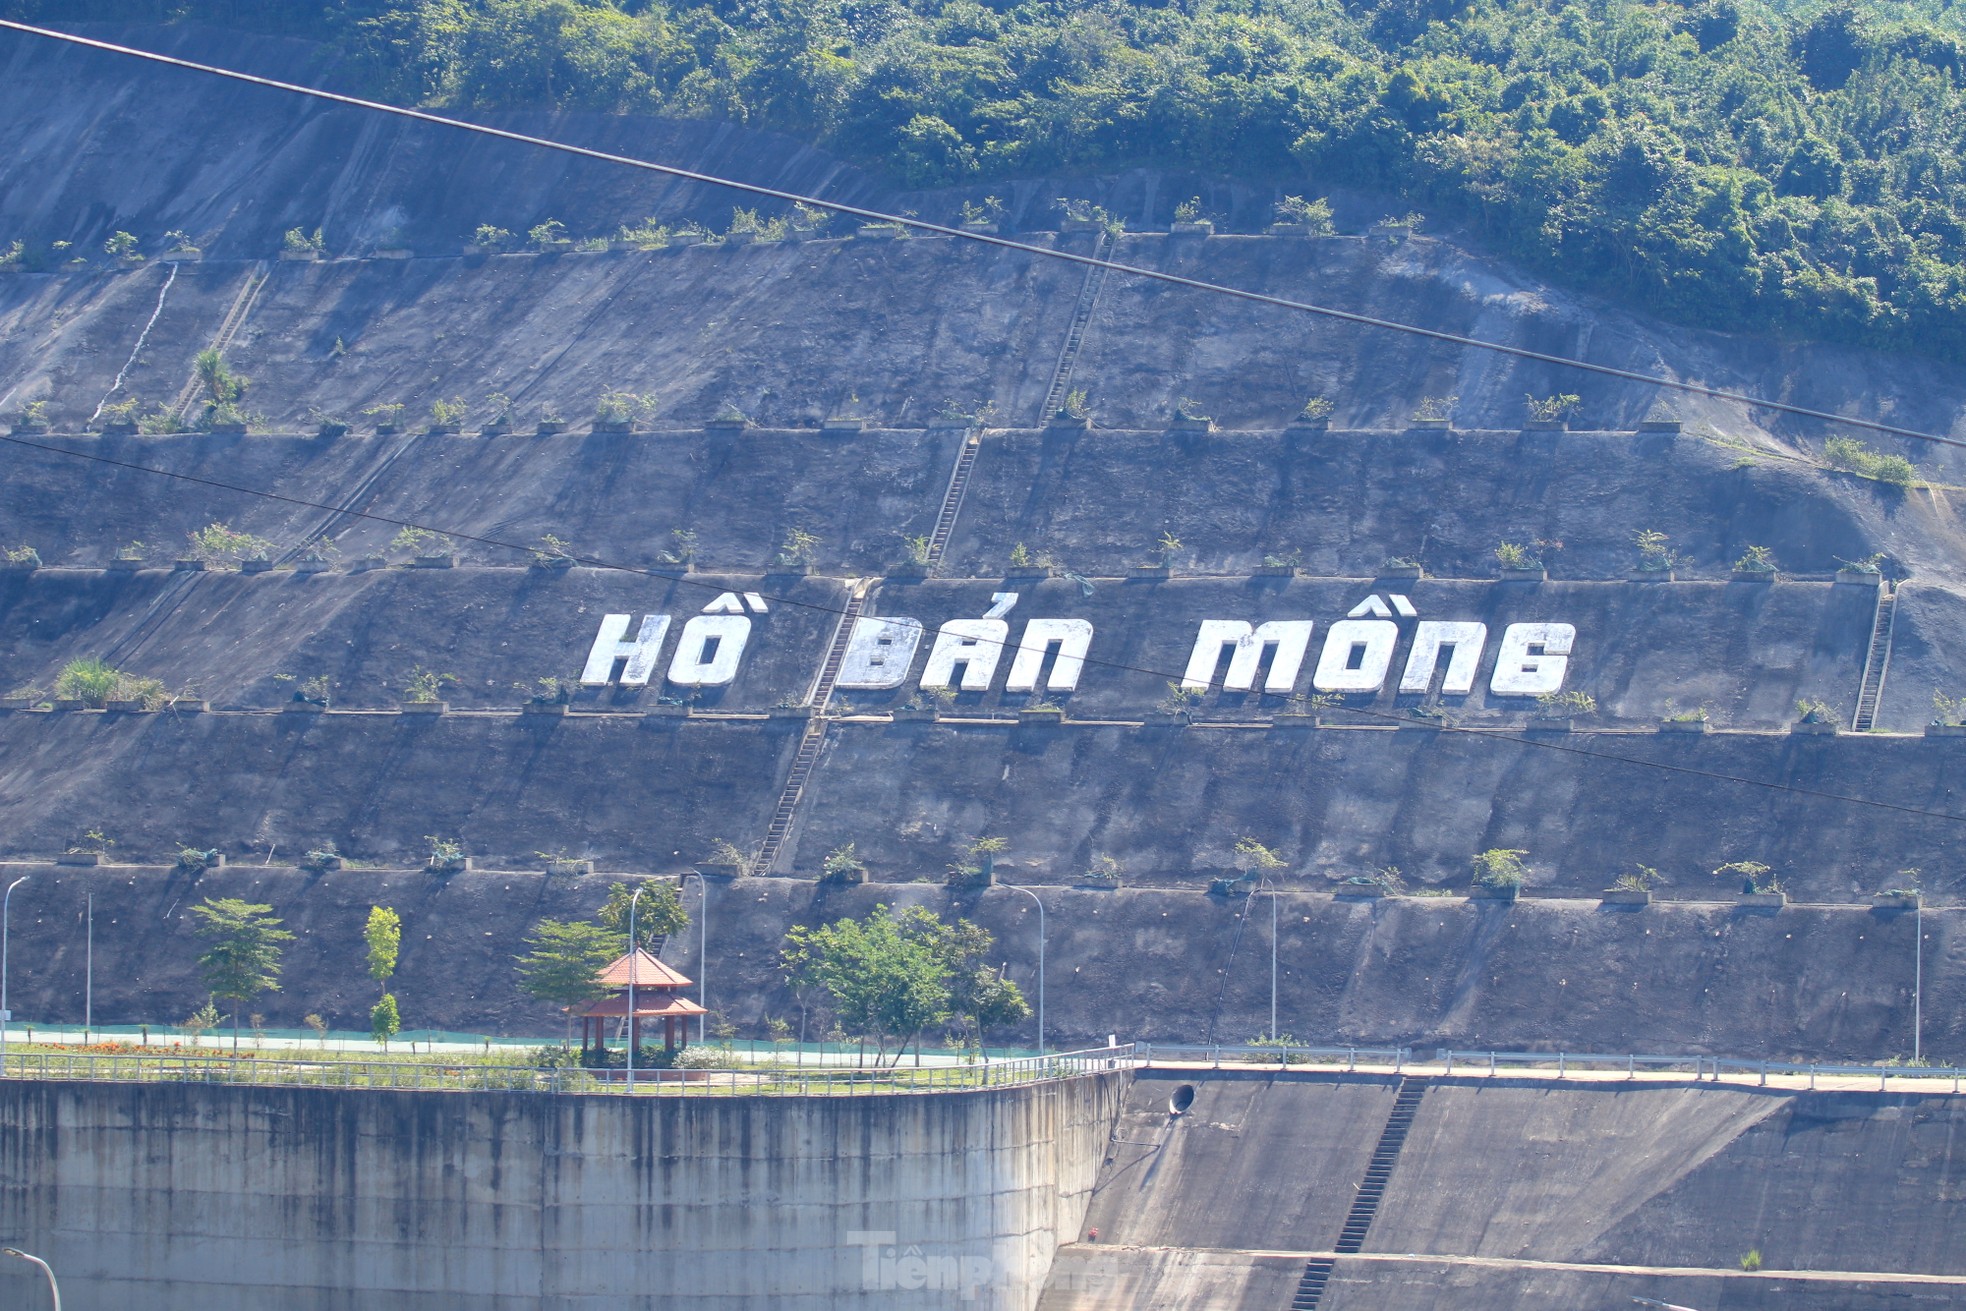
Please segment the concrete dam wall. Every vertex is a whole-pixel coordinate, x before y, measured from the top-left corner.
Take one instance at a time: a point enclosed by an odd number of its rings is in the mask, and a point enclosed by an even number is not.
[[[1966,1268],[1950,1235],[1959,1218],[1954,1144],[1966,1103],[1954,1096],[1632,1084],[1150,1070],[1134,1083],[1085,1222],[1100,1238],[1062,1250],[1041,1305],[1044,1311],[1096,1311],[1154,1307],[1317,1307],[1322,1311],[1557,1311],[1626,1305],[1633,1295],[1717,1311],[1865,1311],[1957,1305],[1966,1291]],[[1354,1254],[1336,1258],[1314,1297],[1303,1283],[1314,1253],[1332,1254],[1372,1163],[1391,1162]],[[1398,1099],[1411,1119],[1391,1153],[1384,1150]]]
[[[1116,1072],[1003,1089],[917,1096],[648,1098],[41,1082],[0,1083],[0,1231],[53,1262],[74,1305],[178,1311],[478,1310],[549,1307],[892,1308],[939,1304],[1025,1310],[1033,1306],[1057,1244],[1076,1233],[1130,1074]],[[0,1305],[21,1306],[31,1280],[0,1270]]]

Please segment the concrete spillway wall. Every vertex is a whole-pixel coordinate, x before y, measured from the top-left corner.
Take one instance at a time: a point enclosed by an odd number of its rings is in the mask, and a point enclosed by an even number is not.
[[[326,1311],[368,1306],[410,1311],[555,1307],[880,1308],[945,1304],[1008,1309],[1033,1307],[1056,1246],[1079,1225],[1129,1074],[1119,1073],[952,1095],[813,1098],[625,1098],[35,1082],[0,1084],[0,1232],[52,1261],[77,1306],[141,1305],[154,1311]],[[30,1282],[0,1271],[0,1305],[20,1305]]]
[[[1358,1256],[1338,1259],[1319,1305],[1324,1310],[1556,1311],[1626,1305],[1634,1295],[1715,1311],[1865,1311],[1959,1304],[1966,1268],[1954,1239],[1961,1207],[1954,1145],[1966,1103],[1959,1096],[1739,1087],[1429,1078]],[[1310,1253],[1332,1251],[1395,1100],[1395,1080],[1365,1076],[1148,1070],[1131,1087],[1085,1223],[1099,1238],[1061,1250],[1042,1304],[1044,1311],[1100,1311],[1150,1307],[1281,1307],[1292,1305]]]

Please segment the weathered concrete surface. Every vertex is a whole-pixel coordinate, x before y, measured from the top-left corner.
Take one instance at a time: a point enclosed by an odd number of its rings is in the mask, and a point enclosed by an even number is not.
[[[345,568],[386,545],[404,521],[511,545],[460,539],[455,550],[464,561],[519,566],[546,533],[562,538],[575,554],[605,564],[647,571],[678,551],[675,530],[693,531],[699,569],[753,572],[767,569],[793,527],[811,533],[822,572],[875,572],[905,558],[904,539],[931,530],[960,437],[956,431],[863,432],[847,439],[802,432],[736,432],[480,437],[417,435],[333,439],[192,434],[167,437],[61,436],[32,439],[48,450],[8,445],[0,505],[13,544],[34,544],[48,564],[103,567],[132,538],[147,543],[159,568],[185,549],[188,534],[217,520],[273,540],[287,557],[319,538],[335,542]],[[225,484],[192,492],[178,479],[102,465],[66,451]],[[775,578],[770,591],[783,594],[788,580]]]
[[[1288,892],[1278,901],[1278,1028],[1303,1040],[1428,1047],[1659,1052],[1860,1061],[1911,1054],[1914,916],[1852,907],[1742,912],[1727,904],[1661,903],[1645,911],[1602,909],[1593,902],[1536,900],[1512,907],[1444,898],[1362,903]],[[237,864],[193,879],[155,869],[13,867],[31,876],[12,902],[11,1004],[27,1022],[79,1024],[83,1017],[85,895],[96,895],[96,1017],[104,1023],[173,1023],[205,1002],[189,908],[208,895],[270,903],[300,936],[289,949],[282,988],[247,1007],[290,1029],[314,1011],[344,1028],[362,1028],[374,990],[354,960],[370,905],[393,905],[404,917],[404,957],[394,985],[408,1025],[471,1032],[559,1035],[559,1015],[518,995],[513,964],[537,918],[590,916],[615,875],[575,878],[482,871],[448,877],[368,868],[313,875]],[[1252,908],[1190,890],[1040,888],[1047,909],[1047,1037],[1051,1043],[1243,1041],[1268,1030],[1270,996],[1269,911],[1262,898]],[[748,1037],[764,1038],[767,1017],[801,1018],[776,966],[785,931],[890,904],[971,916],[997,935],[994,959],[1036,1001],[1038,920],[1029,899],[1004,889],[958,894],[927,883],[842,889],[787,879],[713,882],[708,923],[710,1005]],[[1925,1054],[1942,1059],[1966,1054],[1966,976],[1958,911],[1928,911],[1924,917]],[[662,955],[692,977],[704,977],[695,921]],[[1031,1045],[1034,1023],[992,1033],[992,1043]],[[693,916],[702,904],[692,879],[684,903]],[[824,1012],[813,1011],[807,1032],[825,1032]]]
[[[1942,1283],[1904,1283],[1726,1272],[1671,1274],[1649,1271],[1596,1272],[1533,1266],[1506,1268],[1414,1257],[1395,1262],[1339,1259],[1319,1307],[1349,1311],[1555,1311],[1624,1306],[1636,1295],[1683,1306],[1732,1311],[1904,1311],[1956,1305],[1962,1289]],[[1212,1311],[1272,1311],[1289,1305],[1307,1264],[1303,1256],[1176,1247],[1139,1249],[1109,1246],[1103,1242],[1060,1249],[1040,1311],[1109,1311],[1145,1307],[1205,1307]]]
[[[940,873],[974,835],[1008,834],[1013,861],[1046,869],[1056,881],[1077,880],[1097,853],[1114,855],[1132,878],[1197,885],[1232,870],[1232,845],[1247,834],[1283,853],[1292,871],[1342,878],[1396,864],[1410,882],[1467,887],[1474,853],[1495,847],[1527,850],[1531,886],[1593,895],[1640,862],[1663,872],[1674,895],[1731,895],[1740,889],[1711,875],[1723,862],[1752,859],[1772,866],[1800,900],[1865,900],[1910,865],[1925,869],[1928,889],[1950,891],[1966,758],[1961,739],[1720,733],[1700,737],[1652,733],[1547,736],[1381,729],[1283,731],[1261,728],[1050,726],[849,723],[832,734],[821,769],[822,791],[800,836],[796,867],[816,872],[823,854],[849,839],[885,878]],[[1889,807],[1833,802],[1831,797],[1886,801]]]
[[[430,834],[460,839],[468,854],[533,864],[539,851],[595,856],[645,869],[678,869],[706,856],[718,837],[742,843],[767,821],[804,721],[760,718],[726,721],[600,714],[558,718],[518,714],[422,716],[336,714],[160,715],[11,715],[0,719],[0,812],[28,851],[57,853],[101,820],[126,853],[171,851],[185,842],[242,854],[275,846],[290,860],[327,839],[353,858],[422,864]]]
[[[1691,1306],[1854,1311],[1955,1303],[1966,1287],[1951,1231],[1959,1222],[1952,1147],[1966,1103],[1952,1096],[1769,1092],[1756,1089],[1430,1080],[1365,1248],[1383,1260],[1339,1260],[1324,1306],[1550,1310],[1615,1304],[1639,1295]],[[1187,1305],[1233,1308],[1285,1305],[1305,1267],[1300,1253],[1330,1251],[1391,1104],[1390,1088],[1380,1079],[1156,1070],[1135,1081],[1085,1223],[1100,1237],[1061,1252],[1042,1305],[1048,1311]],[[1195,1095],[1186,1115],[1169,1114],[1169,1098],[1185,1084]],[[1742,1273],[1740,1257],[1760,1250],[1764,1275]],[[1902,1285],[1866,1273],[1942,1277]],[[1329,1227],[1305,1242],[1308,1218]]]
[[[1823,573],[1877,551],[1899,561],[1891,569],[1956,575],[1959,544],[1955,511],[1942,494],[1897,490],[1770,456],[1744,464],[1740,445],[1670,435],[1592,432],[1278,430],[1274,427],[1203,434],[1159,430],[1006,432],[987,435],[948,558],[957,570],[986,577],[1002,569],[1015,543],[1052,554],[1078,572],[1099,575],[1147,561],[1163,531],[1184,542],[1181,565],[1204,572],[1246,572],[1273,556],[1298,559],[1313,574],[1368,576],[1393,555],[1421,560],[1436,575],[1484,578],[1495,571],[1494,548],[1504,540],[1536,549],[1555,578],[1621,578],[1636,563],[1635,532],[1662,530],[1682,558],[1681,576],[1723,577],[1750,544],[1769,546],[1784,568]]]
[[[619,1098],[9,1082],[0,1086],[0,1231],[53,1262],[74,1305],[141,1305],[165,1311],[326,1311],[359,1306],[445,1311],[542,1307],[897,1308],[945,1304],[1029,1311],[1058,1243],[1075,1233],[1127,1080],[1121,1073],[977,1093],[848,1098]],[[0,1271],[0,1297],[28,1298],[28,1276]],[[932,1274],[910,1265],[916,1248]]]
[[[538,677],[578,680],[606,613],[628,613],[630,640],[647,614],[672,617],[651,677],[643,687],[614,685],[579,690],[574,710],[636,710],[687,698],[703,710],[763,712],[783,701],[804,702],[838,624],[846,590],[834,579],[696,574],[676,579],[618,571],[401,567],[346,574],[45,571],[0,580],[0,666],[8,677],[48,689],[77,650],[97,651],[120,667],[161,678],[170,690],[188,688],[220,709],[277,708],[291,701],[297,680],[326,675],[337,709],[395,709],[417,667],[449,677],[440,694],[454,708],[519,708],[537,688]],[[736,677],[729,685],[693,688],[666,679],[688,621],[733,593],[755,592],[770,590],[763,613],[753,613]]]

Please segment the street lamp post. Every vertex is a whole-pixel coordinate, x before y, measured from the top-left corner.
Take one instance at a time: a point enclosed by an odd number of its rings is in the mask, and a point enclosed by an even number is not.
[[[29,1262],[39,1267],[46,1277],[49,1284],[53,1301],[54,1311],[61,1311],[61,1298],[56,1277],[50,1265],[45,1261],[38,1257],[14,1248],[0,1248],[0,1254]]]
[[[27,880],[27,876],[21,876],[8,886],[4,895],[0,897],[0,1077],[4,1077],[7,1036],[7,1029],[11,1021],[11,1012],[8,1008],[7,992],[8,970],[7,960],[10,901],[14,890]]]
[[[1037,1044],[1040,1058],[1045,1054],[1045,1016],[1046,968],[1045,964],[1046,936],[1045,911],[1041,900],[1034,891],[1027,887],[1005,884],[1004,887],[1031,897],[1038,910],[1040,931],[1038,973]]]
[[[1915,901],[1915,975],[1914,998],[1914,1064],[1922,1063],[1922,895]]]
[[[1266,874],[1265,883],[1272,909],[1271,924],[1270,1018],[1269,1037],[1273,1043],[1278,1039],[1278,916],[1277,889],[1270,885]]]
[[[636,934],[636,920],[639,897],[645,889],[639,884],[631,897],[629,917],[628,1041],[628,1049],[626,1065],[626,1084],[628,1092],[632,1094],[634,1087],[637,1038],[636,987],[639,950]]]
[[[707,926],[708,886],[706,877],[699,871],[693,871],[682,876],[685,881],[690,877],[698,878],[701,893],[699,909],[699,949],[698,968],[699,1004],[705,1013],[699,1016],[697,1041],[700,1046],[705,1042],[705,1023],[707,1019]]]

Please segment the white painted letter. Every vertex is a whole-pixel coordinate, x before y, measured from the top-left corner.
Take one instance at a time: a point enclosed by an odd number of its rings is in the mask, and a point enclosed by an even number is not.
[[[856,621],[835,682],[836,687],[856,689],[885,689],[899,687],[905,680],[923,634],[922,621],[914,618],[863,618]]]
[[[1238,650],[1251,639],[1253,630],[1249,622],[1236,620],[1203,620],[1200,626],[1182,682],[1184,689],[1204,690],[1211,684],[1224,644],[1233,644]]]
[[[1070,691],[1075,689],[1094,630],[1091,622],[1081,619],[1034,619],[1027,622],[1006,685],[1006,691],[1026,693],[1035,689],[1046,657],[1055,642],[1059,650],[1045,687],[1051,691]]]
[[[626,660],[621,680],[623,686],[642,686],[649,682],[661,646],[671,621],[668,615],[644,615],[636,640],[624,640],[631,616],[626,614],[608,614],[603,618],[599,632],[592,646],[580,679],[584,686],[601,686],[609,684],[616,660]]]
[[[740,615],[696,615],[684,625],[677,650],[668,672],[668,681],[683,686],[722,686],[734,681],[752,626],[751,618]]]
[[[1205,689],[1212,679],[1223,646],[1232,646],[1230,663],[1222,684],[1224,691],[1243,692],[1252,691],[1265,651],[1273,644],[1277,650],[1263,688],[1269,693],[1291,692],[1299,673],[1314,629],[1311,621],[1271,621],[1254,628],[1245,621],[1204,620],[1183,679],[1183,688]]]
[[[960,688],[965,691],[987,691],[1008,639],[1009,623],[1000,619],[950,620],[942,625],[927,661],[920,683],[923,688],[951,687],[958,664],[963,667]]]
[[[1379,690],[1385,682],[1398,636],[1397,624],[1389,620],[1348,620],[1335,622],[1330,628],[1313,679],[1313,686],[1320,691],[1364,692]]]
[[[1538,696],[1559,691],[1563,683],[1576,632],[1574,625],[1560,623],[1522,623],[1510,625],[1504,632],[1490,688],[1495,694],[1517,696]]]
[[[1423,621],[1417,624],[1413,646],[1400,683],[1400,692],[1426,693],[1430,688],[1442,647],[1451,647],[1452,651],[1441,690],[1445,694],[1467,694],[1472,690],[1486,636],[1486,625],[1478,622]]]

